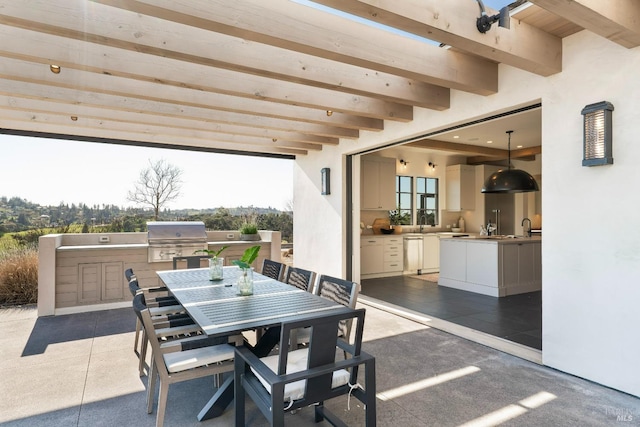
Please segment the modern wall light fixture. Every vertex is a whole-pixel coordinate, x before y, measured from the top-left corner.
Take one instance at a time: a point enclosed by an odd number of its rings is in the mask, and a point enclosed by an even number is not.
[[[436,164],[432,162],[428,162],[428,167],[432,168],[430,169],[435,169],[436,165],[437,166]]]
[[[613,164],[612,149],[612,112],[614,108],[612,104],[606,101],[588,105],[584,107],[581,113],[584,117],[583,157],[582,166],[593,166]]]
[[[403,167],[405,170],[407,166],[407,164],[410,163],[402,159],[400,159],[400,163]]]
[[[324,195],[330,195],[330,168],[322,168],[321,171],[321,194]]]

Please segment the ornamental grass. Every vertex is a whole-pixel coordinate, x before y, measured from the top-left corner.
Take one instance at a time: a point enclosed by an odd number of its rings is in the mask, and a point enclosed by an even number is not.
[[[0,251],[0,305],[17,305],[32,304],[37,302],[38,284],[38,251],[34,248],[25,248],[23,247]]]

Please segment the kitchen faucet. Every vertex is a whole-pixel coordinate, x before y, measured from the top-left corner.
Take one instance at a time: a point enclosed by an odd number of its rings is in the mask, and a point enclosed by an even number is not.
[[[527,236],[530,237],[532,236],[532,224],[530,219],[525,217],[522,221],[521,224],[523,227],[524,229],[525,223],[526,222],[528,222],[528,228],[526,229],[527,233]]]
[[[422,234],[423,230],[423,228],[427,219],[426,214],[422,213],[424,214],[420,215],[418,222],[419,222],[419,230]]]

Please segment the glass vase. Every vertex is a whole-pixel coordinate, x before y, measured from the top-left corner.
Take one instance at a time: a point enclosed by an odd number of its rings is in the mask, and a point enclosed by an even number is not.
[[[253,293],[253,268],[240,268],[240,274],[237,281],[237,286],[238,294],[243,296],[252,295]]]
[[[210,279],[208,280],[214,281],[218,281],[223,280],[223,264],[224,258],[219,257],[209,258],[209,273]]]

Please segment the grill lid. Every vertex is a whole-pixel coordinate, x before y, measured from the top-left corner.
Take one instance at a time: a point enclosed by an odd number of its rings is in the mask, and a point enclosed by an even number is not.
[[[149,244],[175,243],[184,242],[207,242],[207,236],[204,221],[151,221],[147,222],[148,238]]]

